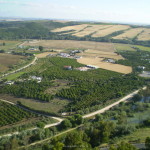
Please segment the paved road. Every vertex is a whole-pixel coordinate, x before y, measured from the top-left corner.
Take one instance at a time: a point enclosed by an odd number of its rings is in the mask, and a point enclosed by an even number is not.
[[[103,113],[113,107],[117,105],[122,102],[126,101],[131,98],[138,93],[140,89],[138,90],[137,90],[124,97],[118,101],[114,103],[109,105],[110,106],[107,106],[104,108],[94,112],[88,114],[83,116],[83,118],[87,118],[97,115],[95,114],[99,114]],[[145,87],[142,88],[143,90],[147,88]]]

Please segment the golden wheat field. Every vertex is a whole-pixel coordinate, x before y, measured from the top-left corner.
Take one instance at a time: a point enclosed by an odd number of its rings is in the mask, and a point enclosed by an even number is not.
[[[131,67],[118,64],[114,64],[101,61],[104,59],[100,58],[80,58],[82,59],[78,59],[77,61],[82,64],[88,65],[92,65],[97,66],[100,68],[113,71],[125,74],[131,73],[132,72],[132,68]]]
[[[87,24],[83,24],[79,25],[70,26],[59,28],[58,28],[50,31],[53,32],[59,32],[68,31],[72,30],[79,31],[87,27],[89,25]]]
[[[103,30],[99,30],[99,31],[92,35],[92,37],[103,37],[117,31],[124,30],[125,30],[131,27],[127,25],[112,25],[111,27]]]
[[[144,29],[144,31],[138,36],[138,40],[143,41],[150,40],[150,29]]]
[[[114,48],[112,43],[99,42],[85,41],[81,41],[65,40],[41,40],[34,42],[35,43],[29,42],[24,44],[24,46],[42,46],[47,48],[50,49],[62,50],[67,49],[92,49],[101,51],[110,52],[114,52]]]
[[[92,25],[86,28],[82,31],[80,32],[76,32],[75,34],[71,34],[78,37],[84,37],[84,36],[92,34],[100,30],[108,28],[112,26],[113,25]]]
[[[133,38],[137,36],[139,34],[145,29],[143,28],[134,28],[132,29],[131,29],[125,32],[124,33],[114,37],[112,38],[116,39],[124,39]]]
[[[90,56],[94,57],[105,58],[111,58],[116,60],[123,59],[124,59],[122,56],[117,54],[118,53],[111,52],[107,52],[96,50],[86,50],[85,52],[80,54],[80,55],[84,55],[86,57],[90,57]]]

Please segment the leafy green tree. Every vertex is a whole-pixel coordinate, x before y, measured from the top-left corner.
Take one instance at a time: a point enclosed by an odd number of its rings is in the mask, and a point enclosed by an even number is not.
[[[64,149],[67,150],[82,150],[80,149],[85,150],[90,150],[91,148],[90,144],[87,143],[87,141],[84,141],[84,136],[85,136],[83,132],[77,131],[75,131],[70,133],[66,136],[65,140],[65,144]]]
[[[58,142],[53,146],[52,150],[63,150],[64,144],[60,142]]]
[[[72,122],[71,124],[70,120],[66,119],[65,120],[64,119],[60,125],[61,129],[65,129],[73,127],[72,126]]]
[[[45,144],[44,146],[43,144],[42,150],[50,150],[50,145],[49,144]]]
[[[130,144],[125,142],[122,142],[118,145],[117,150],[136,150],[138,149],[134,146]]]
[[[43,51],[44,47],[43,49],[43,46],[39,46],[39,50],[42,51]]]
[[[11,150],[17,150],[19,145],[18,146],[18,142],[16,138],[13,138],[11,141]]]
[[[110,150],[117,150],[117,148],[111,145],[109,149]]]
[[[44,128],[45,124],[42,122],[38,122],[37,125],[37,127],[42,128]]]
[[[150,148],[150,137],[147,137],[145,141],[145,146],[147,150],[149,150]]]

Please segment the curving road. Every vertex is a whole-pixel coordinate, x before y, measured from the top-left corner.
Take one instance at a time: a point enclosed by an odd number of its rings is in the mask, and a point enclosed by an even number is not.
[[[25,110],[26,111],[31,112],[36,114],[45,116],[50,117],[58,121],[58,122],[45,125],[44,129],[45,128],[47,128],[59,125],[63,120],[62,118],[55,117],[48,115],[36,112],[23,107],[16,104],[12,102],[6,100],[0,99],[0,101],[8,103],[12,105],[14,105],[20,108]],[[13,135],[17,135],[21,132],[14,132],[12,133],[0,136],[0,138],[4,137],[8,137]],[[36,127],[35,128],[31,128],[26,130],[27,131],[31,131],[39,128]]]
[[[35,64],[35,63],[37,59],[37,58],[34,54],[35,57],[33,61],[27,65],[18,69],[8,73],[4,74],[1,76],[0,77],[1,78],[2,78],[15,73],[20,71],[26,68],[27,68],[32,65]]]
[[[139,90],[142,90],[140,89],[138,90],[137,90],[122,98],[118,101],[113,103],[114,104],[110,104],[110,105],[105,107],[105,108],[99,110],[88,114],[83,116],[83,118],[87,118],[97,115],[95,114],[100,114],[105,112],[106,111],[122,102],[124,102],[131,98],[139,92]],[[45,127],[43,128],[47,128],[59,125],[63,120],[62,118],[55,117],[43,114],[42,113],[38,113],[34,111],[28,109],[15,104],[15,103],[5,100],[0,99],[0,101],[2,101],[13,105],[17,105],[16,106],[21,108],[27,111],[28,111],[38,114],[50,117],[58,121],[57,123],[49,124],[45,125]],[[6,136],[11,136],[15,134],[19,134],[19,132],[13,132],[15,133],[8,134],[1,136],[0,137],[0,138]],[[32,129],[27,129],[30,130],[34,130],[38,128],[30,128]],[[146,86],[142,88],[143,90],[146,89]]]

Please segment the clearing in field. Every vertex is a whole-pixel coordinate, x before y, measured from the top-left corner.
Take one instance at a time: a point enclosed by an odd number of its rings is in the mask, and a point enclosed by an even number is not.
[[[50,32],[60,32],[69,31],[67,32],[72,31],[77,31],[77,32],[81,30],[82,30],[88,26],[88,24],[83,24],[81,25],[77,25],[64,27],[55,29]]]
[[[92,65],[97,66],[100,68],[113,71],[125,74],[131,73],[132,72],[132,68],[130,67],[118,64],[114,64],[101,61],[104,59],[102,58],[80,58],[82,59],[78,59],[77,61],[82,64],[88,65]]]
[[[130,28],[130,26],[124,25],[113,25],[112,27],[102,30],[100,30],[91,36],[94,37],[103,37],[113,33],[114,32],[115,32],[128,29]]]
[[[127,39],[136,37],[137,35],[141,33],[144,29],[145,28],[135,28],[131,29],[127,31],[124,32],[124,33],[117,36],[113,37],[113,39]]]
[[[92,25],[89,27],[84,29],[83,31],[75,33],[76,34],[71,34],[78,37],[84,37],[84,36],[92,34],[100,30],[107,29],[105,28],[109,28],[113,25]]]
[[[144,31],[139,35],[137,39],[141,41],[145,41],[150,40],[150,29],[144,29]]]
[[[3,53],[0,53],[0,72],[4,72],[8,70],[9,70],[10,67],[21,62],[22,60],[23,62],[23,59],[27,58],[24,56],[15,55]]]

